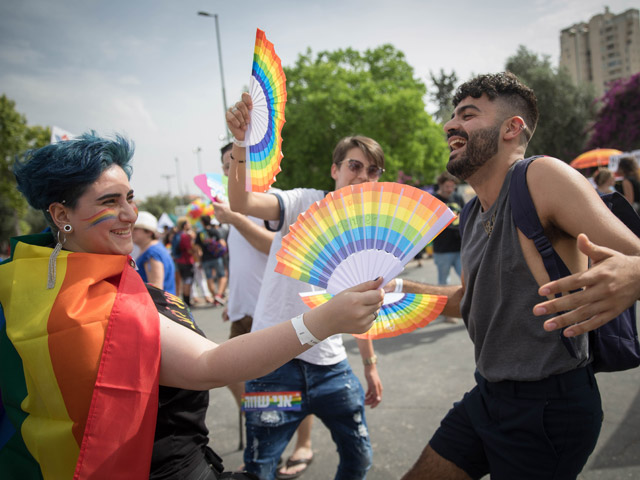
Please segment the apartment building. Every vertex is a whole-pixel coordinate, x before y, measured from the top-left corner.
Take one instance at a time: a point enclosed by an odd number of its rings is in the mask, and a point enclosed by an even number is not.
[[[627,78],[636,73],[640,72],[640,13],[638,9],[632,8],[620,14],[611,13],[607,6],[605,12],[592,17],[588,23],[580,22],[562,30],[560,37],[560,66],[566,69],[576,84],[587,82],[593,84],[597,95],[601,96],[606,90],[609,83],[618,79]]]

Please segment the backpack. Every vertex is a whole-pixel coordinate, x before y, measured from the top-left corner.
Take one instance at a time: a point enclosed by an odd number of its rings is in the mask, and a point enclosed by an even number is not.
[[[173,259],[177,259],[181,256],[180,243],[182,232],[178,232],[173,236],[171,246],[171,252]]]
[[[201,233],[201,237],[202,243],[208,252],[215,258],[220,258],[224,256],[227,252],[227,248],[218,240],[211,235],[209,233],[206,229],[205,231]]]
[[[640,347],[636,323],[635,303],[615,318],[598,328],[588,332],[592,361],[594,372],[609,372],[626,370],[640,365]],[[518,162],[514,166],[510,183],[509,197],[513,220],[518,229],[528,238],[532,240],[541,256],[551,281],[570,275],[570,272],[545,235],[527,186],[526,172],[532,161],[542,156],[534,156]],[[630,204],[618,192],[608,193],[600,196],[612,212],[631,230],[640,238],[640,219]],[[463,208],[460,217],[460,229],[462,235],[468,212],[477,201],[477,196]],[[563,343],[572,357],[577,356],[571,339],[560,335]]]

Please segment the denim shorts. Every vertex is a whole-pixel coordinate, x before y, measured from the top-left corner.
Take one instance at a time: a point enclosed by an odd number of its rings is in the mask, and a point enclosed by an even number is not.
[[[533,382],[504,381],[489,382],[476,372],[476,387],[469,392],[449,411],[431,440],[430,445],[441,456],[454,463],[474,479],[490,473],[492,480],[576,479],[596,445],[603,419],[600,395],[591,365]]]
[[[215,278],[217,279],[221,278],[225,276],[225,270],[223,258],[218,258],[207,260],[202,262],[202,268],[204,272],[207,279],[211,279],[214,277],[213,273],[215,270]]]
[[[256,474],[263,480],[272,480],[280,457],[301,421],[309,414],[317,415],[330,431],[340,456],[340,460],[335,479],[351,480],[364,479],[372,461],[372,450],[364,413],[364,391],[359,381],[352,371],[347,360],[331,365],[314,365],[295,358],[268,375],[246,383],[246,392],[301,392],[300,410],[246,411],[247,445],[244,453],[245,469]],[[326,478],[331,478],[331,474],[327,471]]]
[[[461,257],[460,251],[455,252],[434,252],[433,257],[438,273],[438,285],[445,285],[449,284],[450,269],[453,267],[458,276],[461,277]]]

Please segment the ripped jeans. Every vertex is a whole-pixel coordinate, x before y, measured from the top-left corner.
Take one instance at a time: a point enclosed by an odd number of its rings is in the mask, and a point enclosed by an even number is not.
[[[244,454],[245,469],[257,475],[263,480],[272,480],[280,457],[301,421],[309,414],[317,416],[331,432],[332,438],[336,444],[340,459],[335,480],[351,480],[364,479],[372,463],[372,450],[364,413],[364,391],[359,381],[352,371],[346,359],[334,365],[315,365],[295,358],[266,376],[246,382],[246,393],[259,392],[301,392],[300,410],[267,410],[246,412],[247,444]],[[328,473],[324,478],[330,478]]]

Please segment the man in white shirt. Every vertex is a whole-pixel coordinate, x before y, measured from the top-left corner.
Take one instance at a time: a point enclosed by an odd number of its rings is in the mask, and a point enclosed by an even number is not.
[[[228,299],[223,314],[223,320],[231,322],[229,339],[251,331],[253,316],[260,289],[270,247],[275,235],[264,228],[263,221],[253,217],[249,217],[232,211],[227,203],[220,202],[214,204],[214,215],[219,222],[230,226],[227,241],[229,253],[229,272]],[[224,175],[228,176],[232,143],[228,143],[221,150],[221,160]],[[240,409],[241,405],[241,397],[244,392],[244,382],[228,385]]]
[[[300,409],[261,410],[247,412],[247,446],[244,457],[246,470],[268,480],[273,479],[278,461],[289,440],[302,420],[309,414],[317,415],[330,430],[340,456],[336,479],[363,479],[371,465],[372,451],[364,413],[364,405],[376,406],[381,401],[382,387],[378,374],[371,340],[357,340],[365,368],[365,375],[368,386],[366,395],[349,365],[341,336],[336,335],[321,342],[269,375],[247,382],[246,393],[269,392],[272,396],[278,392],[296,392],[300,394]],[[326,192],[313,189],[297,189],[271,194],[245,191],[245,147],[242,146],[252,104],[248,94],[243,94],[242,100],[227,111],[227,125],[234,136],[229,177],[229,199],[234,211],[255,216],[269,222],[270,228],[277,232],[272,245],[254,317],[252,330],[262,329],[307,311],[298,293],[313,290],[310,285],[274,272],[277,261],[275,254],[280,248],[282,239],[299,215],[325,196]],[[378,143],[368,137],[348,137],[341,140],[334,151],[331,175],[335,182],[336,189],[349,185],[378,180],[384,169],[384,155]]]

